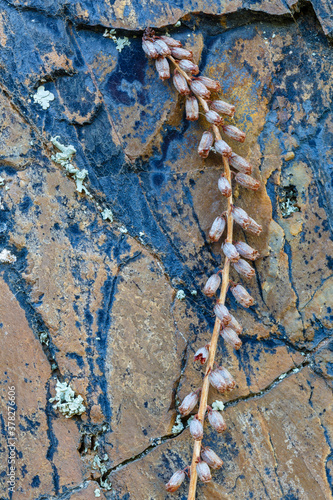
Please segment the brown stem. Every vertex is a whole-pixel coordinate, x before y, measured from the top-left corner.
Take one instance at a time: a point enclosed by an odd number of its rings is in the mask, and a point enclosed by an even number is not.
[[[203,423],[207,405],[209,386],[208,374],[213,369],[221,325],[221,321],[217,318],[216,319],[212,336],[210,343],[209,357],[203,382],[198,415],[199,420]],[[193,451],[190,475],[190,483],[188,496],[188,500],[195,500],[197,480],[196,466],[199,458],[201,449],[201,441],[195,441]],[[224,305],[229,282],[230,261],[226,257],[223,270],[221,290],[219,300],[220,304]],[[227,218],[227,240],[231,242],[233,233],[233,219],[231,213],[232,199],[232,195],[227,198],[228,203]],[[231,177],[229,165],[227,158],[223,156],[224,172],[227,179],[231,185]],[[221,139],[221,135],[217,126],[213,126],[213,129],[216,139]]]

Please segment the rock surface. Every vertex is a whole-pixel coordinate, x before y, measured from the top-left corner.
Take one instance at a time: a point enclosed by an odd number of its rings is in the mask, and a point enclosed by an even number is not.
[[[254,165],[254,176],[263,182],[257,193],[237,189],[237,203],[264,227],[261,237],[246,240],[260,251],[255,278],[246,286],[257,303],[246,311],[228,294],[227,305],[244,326],[243,348],[236,352],[221,342],[217,356],[236,378],[237,388],[223,397],[212,389],[209,402],[223,399],[228,430],[217,436],[207,424],[204,439],[222,458],[225,466],[214,474],[212,483],[198,486],[197,499],[332,499],[333,458],[332,443],[332,285],[332,139],[333,53],[329,38],[333,32],[331,2],[262,1],[198,2],[135,2],[128,1],[67,3],[59,1],[1,1],[0,29],[1,49],[0,230],[0,253],[4,248],[12,254],[11,262],[0,262],[1,414],[1,499],[72,500],[100,498],[116,500],[186,499],[186,485],[171,497],[163,487],[173,472],[191,462],[192,444],[188,430],[173,434],[178,402],[201,383],[202,371],[193,361],[194,351],[209,341],[214,322],[211,301],[200,292],[206,280],[221,264],[220,245],[207,242],[211,221],[226,208],[216,186],[221,166],[214,153],[205,161],[196,155],[196,148],[206,124],[203,118],[194,123],[184,121],[183,103],[169,82],[161,82],[141,49],[142,29],[147,25],[160,27],[192,49],[201,73],[221,81],[223,99],[236,105],[235,123],[248,134],[245,144],[231,146]],[[70,419],[52,406],[57,380],[67,383],[83,400],[87,411]],[[15,386],[16,490],[11,496],[7,483],[9,388]],[[75,168],[70,175],[55,158],[54,137],[64,146],[72,145],[77,153],[66,156]],[[103,36],[105,28],[117,28],[116,35]],[[245,236],[236,229],[235,240]]]

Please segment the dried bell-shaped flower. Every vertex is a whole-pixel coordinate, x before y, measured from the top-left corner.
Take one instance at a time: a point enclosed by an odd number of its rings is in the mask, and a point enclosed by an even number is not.
[[[260,255],[258,251],[254,249],[246,243],[242,241],[238,241],[240,242],[235,243],[235,247],[240,255],[245,258],[253,261],[257,259]]]
[[[191,89],[194,94],[203,98],[207,98],[207,100],[210,96],[210,92],[204,84],[197,80],[193,80],[190,84]]]
[[[142,47],[147,56],[154,59],[158,57],[159,57],[159,53],[154,45],[154,43],[148,40],[144,39],[142,41]]]
[[[170,47],[182,47],[182,43],[178,40],[174,39],[174,38],[166,36],[163,35],[163,36],[158,37],[162,40]]]
[[[229,327],[225,327],[220,331],[221,335],[226,342],[233,346],[236,350],[240,349],[242,342],[238,336],[236,332]]]
[[[231,117],[233,116],[235,111],[235,107],[221,100],[215,100],[211,102],[210,107],[213,110],[219,113],[227,115]]]
[[[236,271],[243,276],[249,279],[253,277],[255,275],[255,271],[248,262],[242,259],[237,260],[239,261],[233,263],[233,266]]]
[[[165,486],[166,490],[169,492],[175,492],[180,486],[184,480],[185,478],[185,472],[181,470],[179,470],[173,474],[169,481]]]
[[[155,61],[155,66],[161,80],[165,80],[169,78],[170,78],[170,69],[168,60],[164,57],[158,57]]]
[[[201,364],[205,364],[208,358],[209,354],[209,350],[210,344],[207,344],[206,346],[199,348],[196,352],[194,356],[194,361],[200,361]]]
[[[201,421],[199,420],[197,415],[196,414],[190,424],[190,432],[192,436],[195,440],[201,440],[203,437],[203,427]]]
[[[235,222],[240,225],[243,229],[247,229],[251,222],[251,219],[246,212],[242,209],[238,207],[233,206],[232,209],[232,215]]]
[[[247,228],[247,231],[252,233],[258,236],[261,232],[262,230],[262,226],[258,224],[255,220],[250,217],[250,223]]]
[[[203,76],[201,76],[196,79],[198,80],[206,86],[209,90],[213,91],[217,91],[221,89],[221,86],[219,82],[210,78]]]
[[[186,119],[190,121],[194,121],[198,120],[199,116],[199,107],[197,99],[193,96],[191,96],[186,98],[185,108],[186,110]]]
[[[198,151],[199,155],[203,158],[207,158],[214,141],[214,137],[212,133],[213,132],[207,131],[203,133],[203,134],[198,147]]]
[[[214,469],[218,469],[223,466],[223,462],[218,456],[211,448],[207,447],[203,447],[201,451],[201,456],[202,460],[208,464],[208,466]]]
[[[185,397],[178,409],[182,416],[187,416],[194,408],[198,402],[199,398],[199,391],[194,391],[196,392],[192,392]]]
[[[234,388],[236,385],[236,383],[234,379],[228,370],[222,366],[219,367],[215,370],[218,371],[224,379],[226,383],[228,391],[234,389]]]
[[[214,308],[214,312],[218,318],[224,325],[228,325],[230,323],[231,319],[230,313],[229,312],[227,308],[222,304],[216,304]]]
[[[240,130],[236,127],[232,125],[226,125],[221,128],[223,128],[223,132],[229,137],[239,142],[244,142],[246,137],[245,133]]]
[[[171,47],[171,55],[177,59],[192,59],[193,55],[192,51],[179,47]]]
[[[227,389],[227,385],[226,381],[219,371],[218,370],[214,370],[209,372],[208,378],[211,385],[221,393],[225,392]]]
[[[182,95],[186,95],[190,94],[190,91],[187,84],[186,80],[183,75],[181,75],[176,69],[174,72],[173,79],[173,83],[177,91]]]
[[[203,461],[201,461],[197,464],[196,469],[198,477],[202,482],[206,483],[210,481],[212,479],[209,467],[207,463]]]
[[[187,59],[183,59],[179,61],[179,66],[182,70],[191,74],[196,75],[199,73],[199,68],[196,64],[191,61]]]
[[[232,329],[239,335],[242,333],[243,329],[239,322],[236,319],[232,314],[231,316],[231,321],[228,326]]]
[[[223,122],[223,118],[216,112],[212,110],[208,110],[205,114],[206,119],[208,122],[218,126],[222,124]]]
[[[205,285],[203,292],[206,296],[211,297],[215,294],[221,283],[221,279],[219,275],[217,274],[212,274],[214,275],[210,276]]]
[[[159,54],[159,55],[164,56],[172,55],[171,54],[171,50],[170,48],[163,40],[159,39],[155,39],[154,42],[154,46]]]
[[[235,298],[237,302],[244,306],[245,307],[249,307],[253,305],[254,301],[253,297],[249,294],[243,286],[238,284],[232,287],[231,288],[231,292]]]
[[[235,262],[239,260],[240,256],[235,247],[232,243],[228,242],[225,242],[221,247],[225,255],[231,262]]]
[[[217,242],[221,237],[224,231],[226,224],[225,218],[220,216],[218,216],[214,221],[209,232],[209,237],[212,242]]]
[[[209,422],[214,429],[218,432],[220,433],[226,430],[227,427],[225,422],[222,416],[218,411],[210,409],[209,411],[208,409],[208,418]]]
[[[238,172],[235,177],[236,182],[244,187],[255,191],[259,189],[260,185],[260,182],[252,177],[246,174]]]
[[[218,181],[218,188],[223,196],[228,197],[230,197],[232,193],[232,190],[229,182],[224,175],[221,175]]]
[[[232,150],[228,144],[224,141],[221,139],[216,141],[215,141],[214,145],[216,152],[222,155],[223,156],[230,157],[231,153],[232,155]]]
[[[245,159],[238,155],[234,153],[233,152],[229,160],[230,166],[231,166],[240,172],[244,173],[245,174],[251,174],[252,172],[252,166]]]

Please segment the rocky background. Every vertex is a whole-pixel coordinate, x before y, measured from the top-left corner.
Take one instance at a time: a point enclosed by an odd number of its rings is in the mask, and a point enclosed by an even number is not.
[[[257,304],[245,311],[228,296],[228,305],[245,327],[242,350],[236,352],[221,343],[218,355],[237,380],[238,388],[223,398],[212,390],[210,400],[223,399],[228,430],[220,436],[207,427],[204,440],[224,459],[224,467],[215,473],[211,483],[198,486],[198,500],[247,499],[331,499],[333,484],[332,385],[333,377],[332,308],[333,260],[331,235],[333,208],[332,185],[333,8],[330,0],[303,2],[288,0],[173,1],[131,0],[66,2],[62,0],[0,0],[1,129],[0,142],[0,213],[1,463],[0,499],[53,500],[139,500],[186,499],[187,485],[169,496],[163,486],[175,470],[190,463],[192,444],[188,429],[173,434],[178,401],[201,383],[202,371],[193,361],[193,352],[208,341],[213,327],[212,302],[200,292],[208,276],[222,264],[219,245],[210,246],[206,235],[214,218],[225,208],[216,186],[221,166],[214,154],[204,161],[195,151],[205,125],[204,118],[195,124],[184,121],[184,103],[169,82],[159,81],[154,66],[141,51],[141,31],[148,25],[166,31],[193,50],[202,74],[220,80],[223,99],[236,105],[235,123],[248,134],[244,145],[231,144],[235,151],[251,160],[256,178],[262,179],[262,188],[255,194],[239,189],[237,203],[264,226],[261,238],[248,237],[248,241],[259,249],[261,257],[256,263],[256,278],[247,286]],[[10,386],[16,387],[17,472],[15,494],[7,492],[7,405]],[[66,382],[82,399],[87,411],[68,419],[48,400],[56,395],[56,381]],[[58,136],[59,143],[76,149],[68,157],[74,169],[69,173],[51,139]]]

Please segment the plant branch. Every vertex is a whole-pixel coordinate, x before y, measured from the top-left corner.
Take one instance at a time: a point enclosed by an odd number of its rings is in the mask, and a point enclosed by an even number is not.
[[[202,388],[198,415],[198,419],[203,423],[206,411],[209,389],[210,384],[209,382],[208,375],[212,369],[213,370],[221,325],[221,321],[217,318],[216,319],[212,336],[210,343],[209,357]],[[200,457],[201,445],[202,441],[195,441],[193,449],[193,453],[191,465],[190,478],[190,483],[188,496],[188,500],[195,500],[197,480],[197,473],[196,468],[197,462]],[[219,300],[219,304],[224,304],[229,283],[230,260],[226,257],[224,264],[221,289]],[[227,219],[227,240],[231,242],[233,233],[233,219],[231,214],[232,196],[227,198],[228,202]],[[227,158],[223,156],[224,172],[227,179],[231,185],[231,175],[229,165]],[[217,126],[212,127],[217,140],[221,138],[219,130]]]

